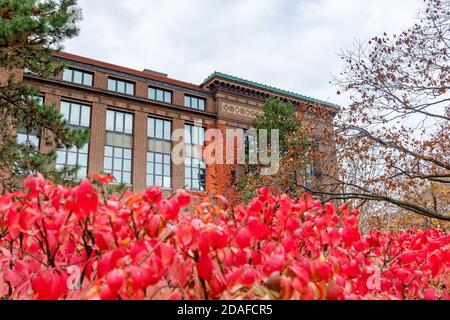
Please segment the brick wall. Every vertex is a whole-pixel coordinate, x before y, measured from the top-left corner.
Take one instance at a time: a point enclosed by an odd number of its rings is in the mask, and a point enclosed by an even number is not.
[[[146,178],[147,156],[147,122],[148,114],[143,112],[137,111],[139,112],[135,112],[134,119],[134,128],[133,151],[133,169],[132,178],[133,190],[138,192],[144,190],[146,186]]]
[[[133,163],[132,170],[132,181],[134,191],[142,191],[146,186],[147,140],[147,119],[149,115],[172,120],[172,130],[183,129],[185,122],[193,122],[200,119],[207,128],[218,128],[222,130],[224,135],[226,127],[241,128],[246,129],[250,127],[253,118],[242,114],[223,111],[222,102],[243,107],[247,110],[260,110],[264,101],[252,95],[239,94],[232,90],[206,93],[199,87],[195,89],[189,84],[178,83],[168,79],[167,83],[163,80],[160,88],[173,91],[173,104],[169,105],[148,100],[148,85],[159,87],[143,80],[139,82],[140,77],[132,77],[128,79],[126,73],[122,76],[117,76],[118,69],[111,73],[112,77],[131,81],[135,83],[135,96],[131,97],[107,91],[108,87],[108,74],[102,67],[92,69],[88,63],[84,69],[94,72],[94,84],[92,89],[62,81],[62,74],[52,80],[44,80],[31,77],[25,77],[27,83],[38,87],[45,96],[45,104],[54,103],[58,109],[61,99],[71,99],[91,105],[91,134],[89,151],[88,174],[97,173],[103,171],[104,161],[104,148],[106,137],[106,113],[107,107],[134,113]],[[211,195],[222,194],[232,199],[239,196],[234,185],[237,165],[213,165],[207,167],[206,182],[207,190]],[[201,113],[184,107],[184,94],[206,97],[206,111],[214,114]],[[184,164],[172,164],[172,190],[163,190],[167,196],[175,190],[184,188]],[[329,146],[321,147],[326,153],[328,158],[333,158],[333,149]],[[41,143],[41,152],[47,152],[54,146]],[[8,76],[5,70],[0,70],[0,81]],[[49,135],[45,132],[44,137]],[[319,136],[318,140],[324,138]]]
[[[89,149],[88,172],[89,174],[98,173],[102,171],[104,167],[104,149],[106,138],[106,112],[107,108],[106,104],[100,103],[93,103],[91,111],[91,117],[90,140]]]

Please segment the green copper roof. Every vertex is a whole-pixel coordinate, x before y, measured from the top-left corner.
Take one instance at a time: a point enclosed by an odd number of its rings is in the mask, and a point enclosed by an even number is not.
[[[218,77],[233,81],[234,81],[249,85],[256,87],[274,92],[303,100],[324,105],[334,108],[340,109],[340,106],[336,104],[317,99],[299,94],[285,90],[270,86],[255,82],[237,77],[226,74],[219,72],[215,72],[209,76],[203,83],[204,84],[214,77]]]

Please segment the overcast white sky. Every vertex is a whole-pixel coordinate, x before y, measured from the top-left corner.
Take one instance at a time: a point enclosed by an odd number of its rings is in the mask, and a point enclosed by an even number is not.
[[[338,74],[343,66],[336,54],[342,49],[350,49],[356,39],[366,39],[384,32],[399,33],[403,27],[411,25],[422,0],[126,0],[78,0],[83,10],[84,20],[80,23],[81,31],[80,36],[65,43],[66,51],[77,54],[140,70],[147,68],[167,73],[173,78],[199,84],[214,71],[218,71],[340,104],[348,102],[345,97],[336,96],[336,88],[329,84],[332,74]]]

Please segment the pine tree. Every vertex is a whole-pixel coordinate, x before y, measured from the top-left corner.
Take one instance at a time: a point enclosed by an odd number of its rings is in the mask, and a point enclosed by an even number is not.
[[[23,70],[43,78],[55,76],[62,71],[64,65],[55,63],[52,58],[55,52],[62,50],[63,41],[75,37],[79,31],[75,23],[74,9],[77,4],[77,0],[0,0],[0,71],[7,74],[7,79],[0,84],[0,167],[4,177],[1,182],[4,189],[12,190],[20,186],[20,182],[23,177],[33,172],[40,172],[47,178],[60,182],[67,179],[77,168],[56,171],[52,165],[56,158],[56,149],[44,155],[40,153],[37,147],[31,143],[19,143],[16,138],[16,129],[20,128],[25,132],[48,132],[45,136],[45,143],[60,148],[81,147],[88,142],[89,132],[71,129],[56,110],[54,105],[45,105],[40,103],[38,90],[24,83],[22,77],[16,76]]]

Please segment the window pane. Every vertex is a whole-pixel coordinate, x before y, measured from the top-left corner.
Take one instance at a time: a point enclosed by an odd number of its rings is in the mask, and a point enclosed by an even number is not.
[[[112,158],[106,157],[105,156],[104,163],[104,167],[105,169],[112,170]]]
[[[116,124],[115,131],[120,132],[124,132],[124,114],[120,112],[116,112],[116,121],[115,126]]]
[[[110,110],[108,110],[107,113],[107,120],[106,129],[110,131],[114,131],[114,120],[115,112]]]
[[[154,88],[150,88],[149,87],[148,92],[149,99],[154,100],[156,99],[156,90]]]
[[[153,162],[154,162],[154,153],[148,153],[148,161]]]
[[[200,145],[204,145],[205,141],[205,132],[204,128],[199,128],[199,143]]]
[[[170,188],[171,186],[171,178],[169,177],[164,177],[164,181],[163,186],[165,188]]]
[[[155,154],[155,161],[156,163],[160,163],[164,162],[162,160],[163,158],[161,154]]]
[[[122,172],[120,171],[113,171],[113,175],[117,182],[121,183],[122,181]]]
[[[123,152],[122,148],[114,148],[114,157],[117,158],[122,158],[123,156]]]
[[[114,158],[114,164],[113,162],[114,168],[114,170],[122,170],[122,159],[120,158]]]
[[[169,103],[171,103],[171,92],[165,92],[164,97],[164,102]]]
[[[155,137],[155,131],[154,133],[155,125],[155,119],[153,118],[148,118],[148,133],[147,131],[148,137],[153,138]]]
[[[191,180],[189,179],[185,179],[185,188],[188,189],[192,189],[192,187]]]
[[[89,144],[87,144],[83,146],[79,151],[79,152],[84,154],[88,154],[89,150]]]
[[[164,101],[164,92],[161,90],[157,90],[156,95],[157,93],[157,97],[156,100],[160,101]]]
[[[191,107],[195,109],[198,109],[198,99],[196,98],[192,98],[192,100]]]
[[[83,166],[87,166],[88,162],[88,156],[85,154],[83,154],[79,153],[78,156],[78,165]]]
[[[44,98],[41,96],[40,96],[36,98],[38,101],[39,105],[41,105],[42,106],[44,102]]]
[[[171,159],[170,155],[164,155],[164,162],[165,164],[169,164],[169,165],[171,164],[171,160],[170,157]]]
[[[200,110],[205,110],[205,100],[201,99],[198,101],[198,104]]]
[[[148,177],[147,175],[147,179],[146,183],[148,187],[154,186],[154,176],[149,175]]]
[[[131,172],[131,160],[124,160],[123,165],[123,169],[124,171],[128,171]]]
[[[199,190],[200,184],[199,185],[199,180],[192,180],[192,189],[195,190]]]
[[[200,173],[199,169],[194,169],[196,168],[192,169],[192,177],[195,179],[199,179],[199,171]]]
[[[190,107],[190,100],[191,98],[187,96],[186,95],[184,99],[185,103],[185,107]]]
[[[125,83],[121,81],[117,81],[117,92],[121,93],[125,93]]]
[[[157,175],[161,175],[163,174],[162,170],[163,170],[162,164],[160,164],[156,163],[155,166],[155,174]]]
[[[81,179],[82,178],[86,177],[87,175],[87,168],[85,167],[80,167],[77,174],[77,178]]]
[[[197,145],[199,144],[199,134],[198,127],[193,127],[192,130],[193,131],[192,136],[192,144]]]
[[[105,149],[105,156],[112,157],[113,155],[113,148],[108,146],[106,146]]]
[[[66,160],[66,152],[61,150],[59,150],[58,152],[57,150],[57,155],[56,162],[57,164],[61,164],[64,165]]]
[[[78,71],[74,71],[73,82],[78,84],[82,84],[82,74],[83,76],[82,72]]]
[[[154,163],[152,162],[148,162],[147,167],[147,173],[153,175],[154,173]]]
[[[163,169],[164,169],[163,175],[168,176],[172,175],[171,174],[171,172],[170,165],[164,165]]]
[[[154,136],[158,139],[162,139],[163,137],[163,121],[158,119],[156,121],[156,136]]]
[[[155,185],[160,186],[162,186],[162,182],[163,182],[162,176],[155,176]]]
[[[134,84],[128,83],[126,83],[126,93],[130,95],[134,95]]]
[[[116,91],[116,80],[112,79],[108,79],[108,90],[112,91]]]
[[[86,106],[82,106],[81,115],[81,120],[80,125],[82,126],[89,127],[90,125],[90,108]]]
[[[65,69],[63,75],[63,80],[66,81],[70,81],[71,83],[72,79],[72,75],[73,71],[69,69]]]
[[[73,125],[79,125],[80,123],[80,105],[71,103],[71,110],[70,119],[69,123]]]
[[[131,173],[125,172],[123,174],[123,183],[130,184],[131,184]]]
[[[60,112],[63,117],[66,121],[69,121],[70,113],[70,103],[63,101],[61,101],[61,108]]]
[[[71,166],[75,166],[77,163],[77,153],[72,152],[68,152],[67,157],[67,162],[66,164]]]
[[[185,170],[185,177],[190,179],[191,177],[192,179],[191,169],[190,167],[186,167]]]
[[[93,84],[93,75],[89,73],[85,73],[84,76],[83,84],[87,86],[92,86]]]
[[[164,139],[167,140],[171,140],[171,122],[167,121],[165,121],[164,124]]]
[[[125,133],[130,134],[134,133],[133,132],[133,116],[130,114],[125,114]]]
[[[185,142],[186,144],[190,144],[192,143],[191,136],[191,126],[185,126],[185,134],[184,132],[185,137],[183,138],[185,138]]]
[[[128,149],[124,149],[123,152],[123,158],[126,159],[130,159],[131,161],[132,157],[132,150]]]

